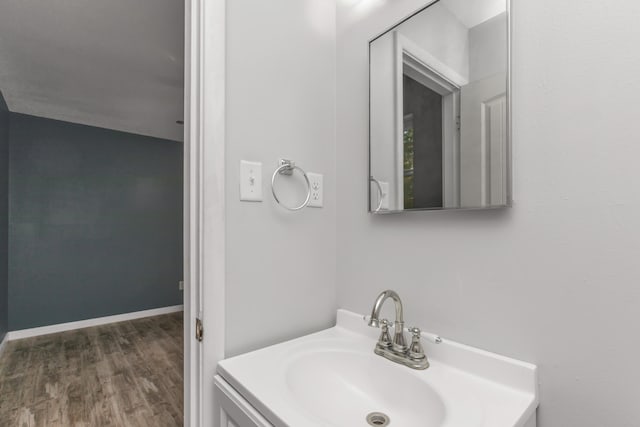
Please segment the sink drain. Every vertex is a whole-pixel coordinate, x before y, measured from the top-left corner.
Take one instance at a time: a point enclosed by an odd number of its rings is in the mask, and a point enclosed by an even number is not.
[[[388,426],[390,423],[390,418],[385,414],[378,412],[375,412],[368,414],[366,418],[368,424],[372,426]]]

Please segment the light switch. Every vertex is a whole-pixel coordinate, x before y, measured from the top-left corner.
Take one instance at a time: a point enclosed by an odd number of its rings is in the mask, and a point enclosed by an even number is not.
[[[240,201],[253,201],[258,202],[262,201],[262,163],[246,161],[242,160],[240,166]]]
[[[318,207],[318,208],[323,206],[323,175],[321,174],[309,172],[307,176],[309,180],[311,189],[310,199],[307,206],[310,207]]]

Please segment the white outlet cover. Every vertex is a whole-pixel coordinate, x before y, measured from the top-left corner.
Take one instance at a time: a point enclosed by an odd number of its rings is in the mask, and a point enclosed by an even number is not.
[[[308,207],[316,207],[318,208],[323,207],[323,175],[318,173],[308,172],[307,176],[309,180],[311,188],[311,193],[308,205]]]
[[[263,198],[262,189],[262,163],[242,160],[240,163],[240,201],[246,201],[261,202]]]

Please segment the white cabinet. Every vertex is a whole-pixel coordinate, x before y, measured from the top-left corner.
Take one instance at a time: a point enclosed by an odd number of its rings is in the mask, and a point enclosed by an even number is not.
[[[219,427],[274,427],[266,419],[220,376],[215,376],[215,392],[218,404],[215,412],[219,422]]]

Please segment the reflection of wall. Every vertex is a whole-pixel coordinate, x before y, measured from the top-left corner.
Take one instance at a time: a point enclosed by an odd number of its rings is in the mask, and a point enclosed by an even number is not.
[[[404,300],[406,321],[458,341],[539,364],[540,394],[539,427],[640,426],[637,401],[640,394],[638,325],[640,321],[640,265],[637,260],[640,246],[640,143],[640,129],[637,125],[640,65],[636,44],[640,37],[640,2],[629,0],[608,2],[605,9],[599,1],[576,2],[540,1],[514,1],[513,61],[514,209],[493,211],[412,213],[400,215],[377,216],[366,214],[367,187],[368,71],[366,41],[421,6],[422,1],[398,0],[379,3],[338,38],[338,77],[337,183],[339,213],[337,227],[337,280],[338,306],[366,314],[378,292],[389,287],[398,291]],[[338,13],[353,13],[346,5]]]
[[[410,78],[404,75],[404,114],[413,114],[414,140],[414,165],[413,176],[414,180],[413,191],[414,199],[413,208],[434,208],[443,206],[442,150],[442,96]]]
[[[10,124],[10,192],[9,321],[11,330],[42,326],[181,304],[183,296],[177,285],[182,278],[182,143],[13,113]]]
[[[371,142],[371,172],[373,177],[381,182],[390,184],[388,190],[388,207],[392,210],[402,209],[401,205],[397,203],[398,197],[396,190],[396,155],[395,108],[394,39],[391,34],[385,34],[370,45],[371,81],[371,132],[370,136]],[[377,206],[377,194],[376,187],[372,186],[375,195],[372,199],[373,206]]]
[[[397,30],[450,68],[466,79],[469,75],[469,46],[468,29],[445,7],[441,3],[436,3],[400,25]]]
[[[498,73],[503,73],[507,68],[507,56],[506,52],[507,40],[507,18],[505,12],[474,27],[469,30],[469,81],[475,81],[483,79]]]

